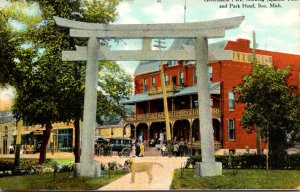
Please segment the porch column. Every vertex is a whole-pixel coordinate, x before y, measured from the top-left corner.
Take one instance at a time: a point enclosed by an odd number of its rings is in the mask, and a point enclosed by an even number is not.
[[[134,132],[134,138],[136,141],[137,137],[137,127],[136,125]]]
[[[192,126],[193,120],[191,119],[189,119],[190,124],[189,131],[189,142],[193,141],[192,140]]]

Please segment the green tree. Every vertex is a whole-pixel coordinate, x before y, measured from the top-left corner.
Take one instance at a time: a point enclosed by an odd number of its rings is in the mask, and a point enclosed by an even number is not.
[[[13,62],[14,57],[15,47],[15,43],[12,37],[10,29],[7,26],[7,19],[4,10],[0,9],[0,51],[1,49],[0,56],[0,72],[1,70],[0,77],[0,85],[4,86],[5,85],[9,83],[10,74],[14,73],[13,68],[14,70],[14,60]]]
[[[129,97],[132,93],[132,78],[124,72],[116,62],[101,62],[99,65],[99,74],[98,72],[99,81],[98,82],[99,88],[97,96],[97,106],[96,119],[98,124],[102,125],[104,122],[117,123],[123,118],[125,117],[126,113],[124,106],[120,104],[120,101]]]
[[[248,130],[252,130],[259,126],[261,130],[261,137],[265,139],[268,143],[270,162],[270,166],[273,168],[280,168],[283,164],[287,154],[287,134],[288,134],[299,129],[300,123],[299,124],[300,116],[300,100],[299,95],[293,93],[293,87],[287,85],[286,81],[289,75],[290,68],[278,69],[272,66],[262,65],[258,63],[254,63],[253,66],[252,74],[244,77],[242,84],[234,89],[238,96],[237,101],[245,104],[245,111],[241,120],[241,124]]]
[[[25,25],[23,32],[17,34],[18,43],[17,52],[15,58],[19,62],[15,62],[18,76],[13,74],[12,85],[16,87],[17,94],[13,110],[17,117],[21,119],[26,119],[28,124],[38,124],[45,125],[46,129],[43,135],[43,142],[41,148],[39,164],[41,164],[45,161],[46,155],[46,148],[52,128],[52,123],[60,121],[74,121],[75,129],[75,161],[79,163],[79,122],[82,116],[84,83],[85,66],[83,63],[65,62],[61,62],[61,50],[75,50],[75,44],[80,45],[84,45],[84,43],[69,37],[69,31],[55,25],[53,16],[58,16],[69,19],[88,22],[91,21],[101,23],[107,23],[114,20],[117,16],[116,7],[118,0],[86,1],[74,0],[76,1],[69,1],[60,0],[52,1],[41,0],[31,1],[27,0],[27,4],[23,2],[23,6],[36,6],[40,16],[40,20],[33,22],[29,19],[18,16],[23,15],[21,10],[15,8],[20,2],[16,2],[10,7],[11,15],[11,19],[15,20]],[[17,14],[13,11],[19,11]]]

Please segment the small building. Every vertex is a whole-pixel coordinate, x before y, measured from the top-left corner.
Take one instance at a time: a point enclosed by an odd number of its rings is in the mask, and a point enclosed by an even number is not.
[[[54,151],[65,151],[69,152],[73,151],[75,136],[73,123],[55,123],[51,126],[53,126],[52,133],[50,137],[47,149],[50,150],[50,142],[53,141],[53,145]],[[0,117],[0,154],[9,154],[9,147],[12,145],[15,149],[17,134],[17,125],[16,121],[11,112],[7,111],[0,111],[1,116]],[[42,140],[43,131],[46,129],[40,125],[35,125],[33,126],[23,126],[21,129],[21,152],[26,153],[30,153],[39,152],[39,148],[41,144]]]

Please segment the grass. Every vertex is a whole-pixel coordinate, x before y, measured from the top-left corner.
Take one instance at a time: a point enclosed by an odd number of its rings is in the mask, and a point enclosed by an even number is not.
[[[52,160],[50,161],[55,162],[59,164],[65,164],[63,165],[68,164],[73,164],[74,162],[74,160],[70,158],[51,158],[48,160]]]
[[[31,175],[18,176],[14,176],[4,177],[0,178],[0,189],[3,190],[95,190],[113,181],[127,173],[122,171],[110,171],[110,179],[108,173],[104,173],[104,176],[100,178],[75,177],[73,177],[72,173],[65,172],[63,173],[57,173],[55,180],[54,179],[54,173],[41,174]]]
[[[194,169],[185,169],[181,175],[181,169],[176,169],[171,186],[171,189],[296,189],[300,184],[300,170],[265,170],[257,169],[247,170],[241,169],[236,171],[236,174],[234,174],[233,170],[223,170],[223,175],[219,176],[209,177],[194,177]]]

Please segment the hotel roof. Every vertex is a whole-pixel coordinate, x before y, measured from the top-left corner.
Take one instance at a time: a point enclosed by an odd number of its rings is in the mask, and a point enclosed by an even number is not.
[[[151,100],[162,99],[162,94],[150,95],[147,93],[143,93],[139,94],[135,94],[128,100],[124,100],[120,102],[123,104],[134,104],[134,103],[146,101]],[[168,98],[187,95],[193,94],[197,94],[197,86],[189,86],[191,87],[187,87],[178,92],[171,92],[167,93]],[[210,94],[220,94],[220,82],[210,83]]]
[[[208,47],[209,52],[208,53],[208,58],[209,62],[212,62],[220,60],[232,60],[232,51],[230,50],[224,50],[225,45],[226,47],[227,41],[220,41],[220,42],[209,44]],[[148,73],[157,72],[160,70],[159,67],[160,62],[158,61],[141,61],[137,67],[134,73],[134,76],[140,75]],[[187,39],[175,39],[171,46],[170,46],[169,50],[179,50],[190,49],[194,49],[194,39],[189,39],[185,38]],[[186,65],[190,64],[194,64],[194,62],[187,62]]]

